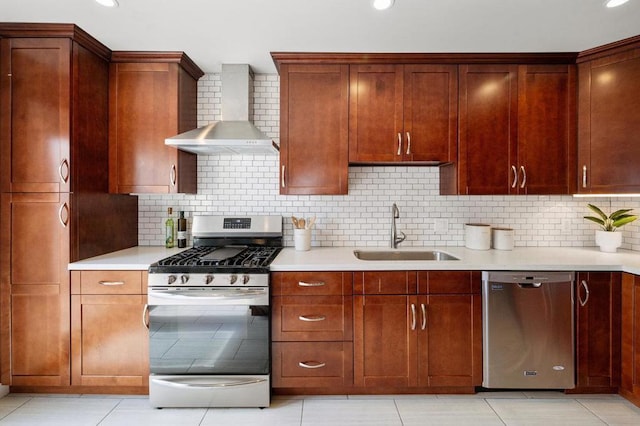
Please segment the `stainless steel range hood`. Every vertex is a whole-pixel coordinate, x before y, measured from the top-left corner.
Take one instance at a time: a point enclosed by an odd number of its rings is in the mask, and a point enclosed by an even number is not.
[[[200,154],[278,154],[279,150],[278,145],[250,122],[252,114],[252,91],[253,73],[248,64],[223,64],[221,78],[222,87],[221,96],[221,110],[223,120],[165,139],[165,144],[182,150]]]

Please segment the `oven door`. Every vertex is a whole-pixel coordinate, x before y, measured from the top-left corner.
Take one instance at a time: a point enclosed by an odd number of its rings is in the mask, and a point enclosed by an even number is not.
[[[267,407],[270,403],[270,360],[269,343],[270,329],[269,288],[164,288],[151,287],[148,296],[148,311],[144,316],[149,328],[150,348],[149,402],[152,407]]]
[[[161,375],[267,375],[270,371],[269,341],[270,326],[269,289],[253,287],[247,288],[180,288],[154,287],[149,289],[148,300],[148,319],[150,342],[150,373]]]

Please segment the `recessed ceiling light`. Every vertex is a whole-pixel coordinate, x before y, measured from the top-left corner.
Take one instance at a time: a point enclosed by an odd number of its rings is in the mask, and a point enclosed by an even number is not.
[[[118,7],[118,3],[117,0],[94,0],[98,3],[103,6],[108,7]]]
[[[629,1],[627,0],[607,0],[605,3],[606,7],[611,8],[619,6]]]
[[[373,0],[373,7],[378,10],[384,10],[388,9],[393,6],[395,0]]]

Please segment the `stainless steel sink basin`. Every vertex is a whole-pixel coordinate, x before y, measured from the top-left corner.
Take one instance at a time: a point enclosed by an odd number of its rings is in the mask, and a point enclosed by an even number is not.
[[[407,261],[411,260],[428,261],[443,261],[458,260],[460,259],[445,252],[435,250],[423,251],[380,251],[354,250],[355,257],[361,260],[370,261]]]

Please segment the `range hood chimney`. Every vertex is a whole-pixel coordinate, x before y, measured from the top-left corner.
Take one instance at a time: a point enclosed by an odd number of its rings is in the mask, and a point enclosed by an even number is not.
[[[165,144],[182,150],[200,154],[278,154],[279,149],[277,144],[251,123],[252,110],[253,80],[253,73],[248,64],[223,64],[221,77],[222,89],[221,106],[222,120],[214,122],[208,125],[165,139]]]

